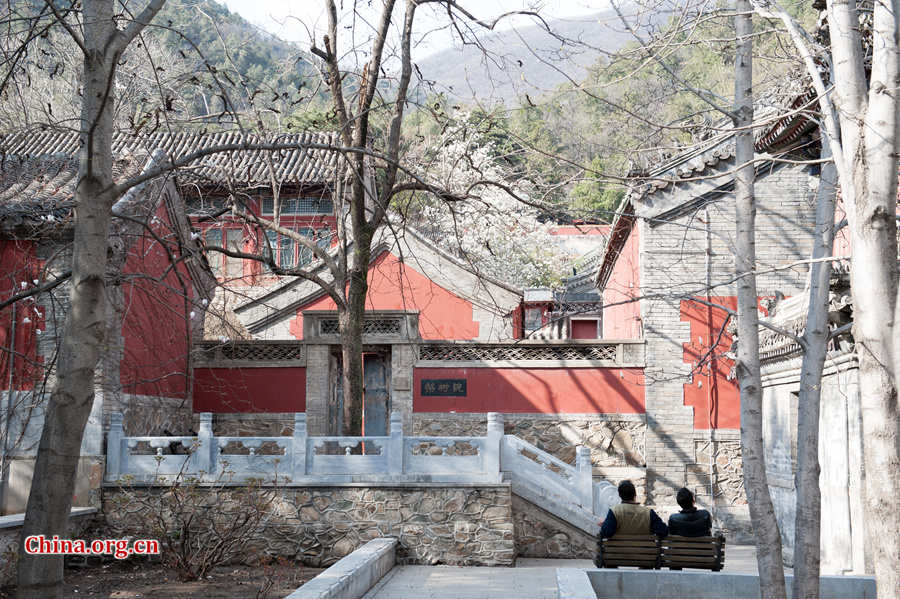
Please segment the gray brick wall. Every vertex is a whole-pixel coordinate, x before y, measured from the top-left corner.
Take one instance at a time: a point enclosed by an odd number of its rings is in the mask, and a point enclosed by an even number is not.
[[[643,294],[664,295],[641,301],[644,335],[647,341],[646,395],[647,427],[646,449],[649,502],[658,505],[674,504],[674,492],[686,483],[688,466],[696,461],[694,443],[693,408],[684,405],[683,387],[691,367],[683,361],[683,343],[689,342],[689,323],[680,321],[680,301],[690,296],[705,294],[707,230],[706,217],[708,213],[712,253],[709,259],[710,278],[714,284],[732,280],[735,227],[733,193],[725,192],[706,206],[682,212],[670,218],[659,216],[650,221],[640,219],[638,223],[640,238],[640,278]],[[813,222],[812,198],[817,180],[810,177],[804,167],[786,166],[760,173],[755,189],[757,202],[757,240],[758,270],[763,271],[809,257]],[[758,284],[760,296],[773,295],[777,290],[789,296],[804,288],[806,266],[759,275]],[[656,193],[673,197],[652,201],[657,205],[672,205],[675,199],[691,200],[692,188],[690,184]],[[736,291],[733,283],[712,289],[712,296],[734,296]]]

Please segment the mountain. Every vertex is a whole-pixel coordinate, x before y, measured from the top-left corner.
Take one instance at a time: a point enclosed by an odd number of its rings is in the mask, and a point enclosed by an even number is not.
[[[253,87],[275,90],[296,89],[298,80],[314,75],[309,54],[297,45],[280,39],[251,24],[238,14],[230,12],[227,7],[213,0],[169,0],[154,20],[153,33],[165,46],[193,60],[201,61],[196,50],[220,73],[239,74]]]
[[[490,104],[496,102],[513,103],[524,96],[535,97],[567,81],[582,82],[588,69],[603,53],[615,51],[634,38],[623,29],[613,10],[580,17],[547,20],[553,35],[541,24],[522,26],[484,36],[480,40],[486,52],[476,45],[455,46],[437,52],[417,62],[418,69],[427,82],[420,90],[424,93],[443,92],[449,96],[465,102],[473,99]]]

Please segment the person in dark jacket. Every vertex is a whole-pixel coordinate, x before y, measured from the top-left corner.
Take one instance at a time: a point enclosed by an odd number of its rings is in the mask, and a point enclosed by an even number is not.
[[[672,514],[669,518],[668,526],[670,534],[688,537],[701,537],[710,536],[712,524],[710,513],[706,510],[698,510],[694,504],[694,496],[688,488],[681,488],[676,494],[676,501],[682,508],[680,512]]]
[[[618,486],[618,494],[623,502],[612,507],[601,525],[600,538],[612,538],[616,533],[627,535],[654,534],[662,538],[666,537],[669,531],[666,525],[653,510],[636,502],[636,491],[632,481],[624,480]]]

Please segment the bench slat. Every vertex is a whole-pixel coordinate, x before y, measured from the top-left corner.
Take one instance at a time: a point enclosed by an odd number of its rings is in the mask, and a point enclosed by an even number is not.
[[[692,549],[664,549],[663,551],[664,555],[681,555],[688,556],[693,555],[704,556],[715,555],[716,553],[715,549],[706,549],[702,550]]]
[[[603,552],[603,556],[620,556],[626,558],[633,556],[635,557],[646,556],[655,556],[659,553],[653,549],[646,549],[635,551],[618,551],[609,549]]]

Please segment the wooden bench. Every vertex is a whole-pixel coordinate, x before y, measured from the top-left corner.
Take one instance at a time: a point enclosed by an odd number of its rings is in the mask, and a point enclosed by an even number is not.
[[[660,541],[661,551],[661,563],[663,567],[667,567],[672,570],[680,570],[684,568],[691,568],[706,569],[719,572],[723,567],[725,556],[725,537],[721,535],[713,537],[686,537],[671,535]]]
[[[630,566],[645,569],[659,569],[661,564],[660,539],[653,535],[616,535],[611,538],[598,539],[598,553],[594,563],[600,568],[617,568],[621,566]]]
[[[724,565],[725,553],[725,539],[723,535],[706,537],[685,537],[671,535],[663,540],[653,535],[617,535],[611,538],[603,538],[598,541],[598,552],[594,564],[600,568],[636,567],[644,569],[658,569],[666,567],[672,570],[680,570],[684,568],[696,568],[720,571]]]

